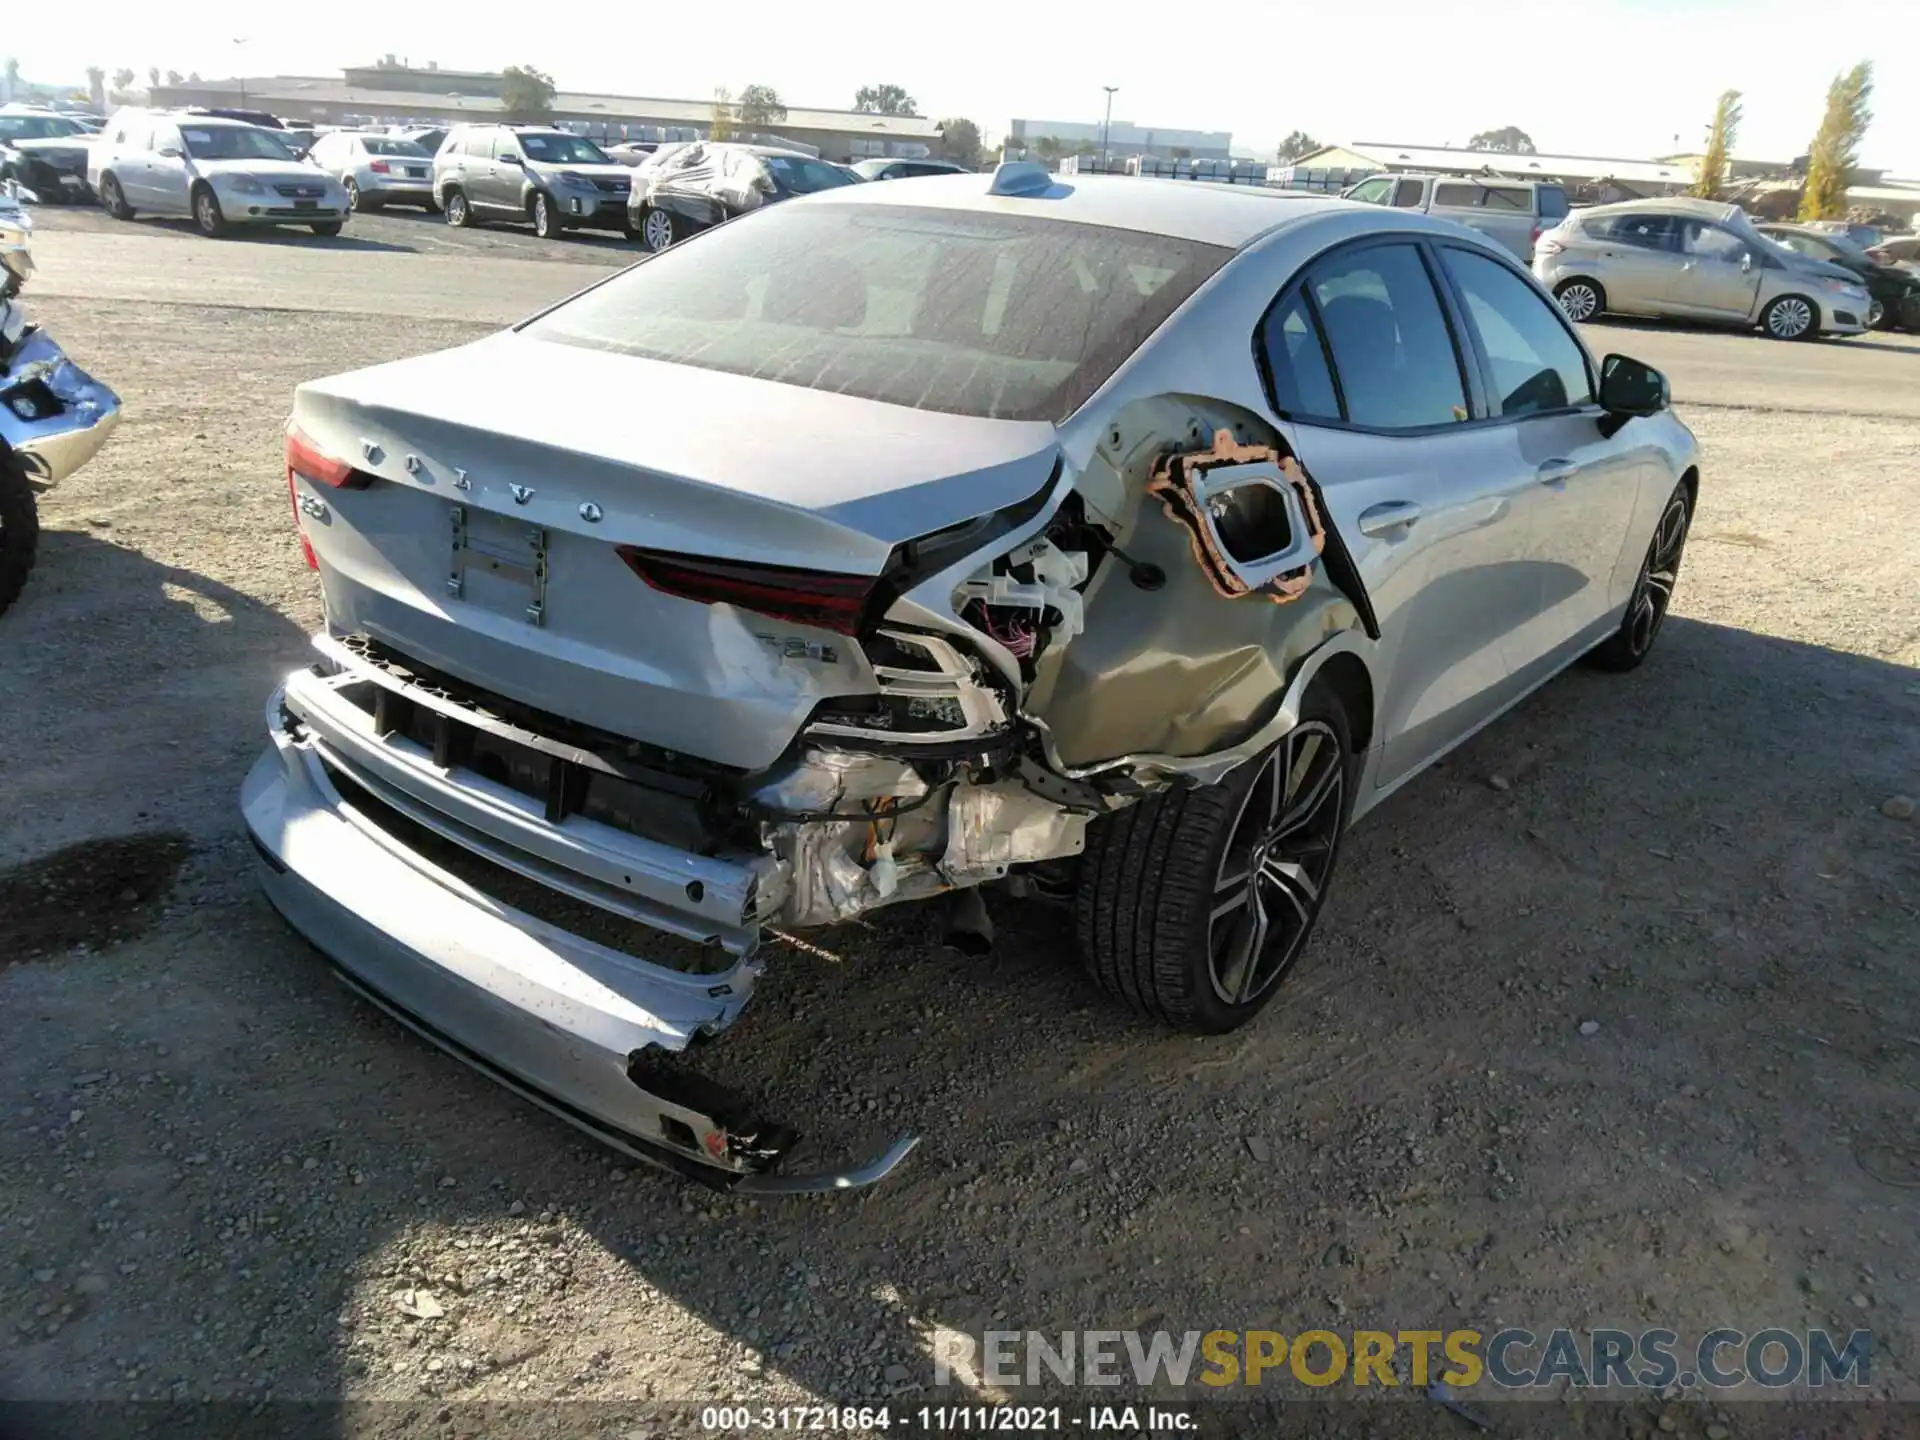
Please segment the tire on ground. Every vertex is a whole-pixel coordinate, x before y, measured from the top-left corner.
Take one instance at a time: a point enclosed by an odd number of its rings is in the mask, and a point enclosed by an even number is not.
[[[1078,948],[1085,966],[1103,989],[1144,1016],[1190,1032],[1223,1033],[1251,1020],[1284,985],[1284,977],[1247,1004],[1226,1003],[1215,992],[1209,977],[1208,926],[1219,868],[1246,790],[1262,772],[1263,754],[1236,768],[1221,784],[1203,787],[1175,786],[1092,824],[1081,864],[1075,902]],[[1347,771],[1339,824],[1342,831],[1350,814],[1355,764],[1351,743],[1352,724],[1332,686],[1315,685],[1303,700],[1300,721],[1324,721],[1338,736]],[[1309,945],[1317,909],[1300,949]]]

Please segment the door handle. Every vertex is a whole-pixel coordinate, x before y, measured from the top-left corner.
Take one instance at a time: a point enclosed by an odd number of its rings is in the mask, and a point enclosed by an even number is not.
[[[1575,463],[1563,458],[1555,458],[1542,462],[1536,472],[1536,477],[1541,484],[1556,488],[1562,488],[1567,480],[1577,474],[1579,468]]]
[[[1371,537],[1379,537],[1396,530],[1403,530],[1415,524],[1422,517],[1421,507],[1410,501],[1390,501],[1374,505],[1361,513],[1358,519],[1358,528],[1362,534]]]

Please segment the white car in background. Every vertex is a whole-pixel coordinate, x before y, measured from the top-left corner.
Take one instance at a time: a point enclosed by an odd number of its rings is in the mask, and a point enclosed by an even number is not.
[[[432,155],[418,144],[399,136],[336,129],[318,136],[305,157],[340,182],[346,193],[349,209],[376,209],[388,204],[409,204],[437,210],[432,183]]]
[[[140,213],[191,218],[204,235],[218,236],[239,225],[308,225],[318,236],[338,235],[349,212],[348,198],[339,181],[296,158],[275,132],[221,117],[187,113],[128,109],[116,112],[88,155],[88,182],[106,209],[117,219],[130,220]]]

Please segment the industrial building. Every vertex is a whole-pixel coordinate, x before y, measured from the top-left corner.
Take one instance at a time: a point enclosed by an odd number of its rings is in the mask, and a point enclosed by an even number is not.
[[[155,87],[151,103],[163,106],[233,106],[266,110],[284,118],[325,125],[396,124],[438,125],[505,120],[501,73],[445,70],[433,65],[413,67],[388,57],[375,65],[345,69],[339,79],[299,76],[241,77]],[[706,137],[714,117],[714,102],[559,91],[550,110],[555,124],[605,142],[687,140]],[[801,141],[831,160],[848,161],[871,157],[925,157],[939,144],[938,122],[922,117],[791,107],[776,127],[779,135]]]

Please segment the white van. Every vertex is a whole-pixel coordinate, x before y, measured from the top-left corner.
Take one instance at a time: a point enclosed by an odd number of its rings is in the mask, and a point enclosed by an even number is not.
[[[1417,210],[1467,225],[1499,241],[1530,265],[1534,246],[1541,234],[1557,226],[1570,210],[1564,187],[1556,182],[1408,174],[1384,174],[1368,178],[1344,192],[1344,198],[1399,208]]]

